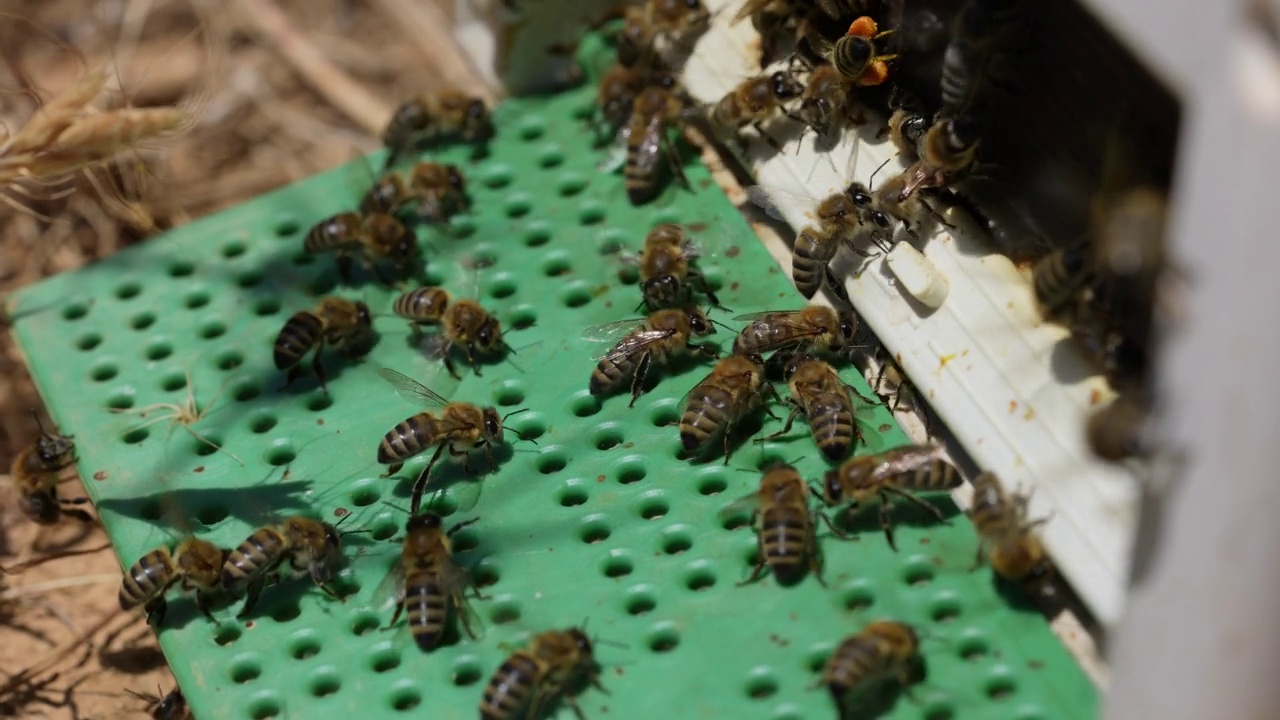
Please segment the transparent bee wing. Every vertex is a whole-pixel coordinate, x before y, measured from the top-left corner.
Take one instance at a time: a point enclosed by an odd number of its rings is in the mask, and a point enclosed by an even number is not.
[[[431,333],[423,336],[418,342],[418,349],[422,356],[430,360],[443,360],[449,349],[449,342],[442,333]]]
[[[736,499],[727,504],[718,511],[718,515],[721,520],[726,520],[733,517],[754,512],[759,508],[759,493],[753,490],[752,492]]]
[[[771,217],[779,221],[788,222],[784,212],[788,210],[807,211],[819,202],[817,198],[810,197],[775,188],[758,185],[753,185],[746,188],[747,197]]]
[[[675,330],[652,330],[633,333],[622,341],[602,358],[614,362],[618,362],[638,352],[647,346],[670,337],[675,334]]]
[[[374,607],[381,613],[392,609],[403,599],[404,568],[402,558],[398,557],[394,563],[375,589],[372,598]]]
[[[637,329],[644,322],[645,318],[632,318],[589,327],[582,331],[580,338],[593,342],[605,342],[614,343],[620,340],[632,331]]]
[[[627,147],[630,134],[630,125],[624,124],[619,130],[614,140],[607,149],[605,156],[597,165],[597,170],[611,175],[621,170],[626,161]]]
[[[398,395],[403,399],[413,404],[425,404],[429,406],[442,407],[448,403],[446,399],[415,380],[403,374],[389,368],[379,368],[378,374],[395,388]]]
[[[795,310],[766,310],[738,315],[731,319],[735,321],[745,321],[749,322],[775,315],[784,314],[793,314],[799,312]]]
[[[664,137],[663,126],[660,120],[656,118],[646,126],[644,136],[636,147],[635,174],[643,176],[650,176],[654,171],[661,156],[661,143]]]
[[[355,204],[361,202],[379,178],[377,172],[367,157],[357,149],[353,148],[350,152],[350,159],[344,177],[345,189]]]
[[[451,557],[443,570],[442,584],[446,593],[457,592],[462,601],[455,606],[455,610],[465,633],[467,627],[478,636],[484,636],[485,623],[472,606],[467,597],[467,592],[471,590],[478,591],[475,580],[471,573]]]

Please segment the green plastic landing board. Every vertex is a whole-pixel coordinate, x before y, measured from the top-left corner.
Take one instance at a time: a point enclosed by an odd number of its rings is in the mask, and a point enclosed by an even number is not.
[[[587,393],[588,374],[607,347],[579,339],[584,327],[636,316],[639,288],[620,279],[616,258],[603,252],[620,244],[635,248],[657,222],[704,223],[733,237],[732,247],[701,264],[732,314],[803,306],[798,295],[702,167],[687,168],[693,191],[670,187],[650,207],[630,207],[620,177],[595,171],[604,151],[588,150],[583,126],[594,92],[584,87],[561,96],[508,101],[495,112],[499,134],[487,158],[472,163],[463,147],[433,156],[461,164],[471,181],[475,209],[431,241],[429,277],[465,297],[478,276],[480,298],[508,325],[517,356],[456,381],[409,346],[407,325],[389,314],[393,291],[372,285],[340,288],[331,258],[304,255],[302,236],[313,222],[353,205],[347,168],[317,176],[26,290],[10,300],[17,338],[56,423],[79,443],[79,469],[124,565],[188,532],[232,548],[274,514],[308,513],[332,521],[339,507],[354,512],[346,527],[372,531],[346,537],[347,566],[336,586],[351,597],[337,603],[301,578],[269,588],[249,621],[235,619],[239,603],[220,610],[214,626],[174,591],[159,640],[197,717],[211,719],[389,717],[475,718],[484,683],[503,659],[537,631],[583,624],[596,636],[609,696],[589,689],[579,699],[588,718],[746,718],[806,720],[836,716],[826,691],[809,688],[833,646],[874,618],[913,623],[922,633],[928,678],[884,716],[897,719],[1064,720],[1093,717],[1096,692],[1036,612],[997,593],[988,570],[971,571],[977,537],[962,515],[945,527],[906,506],[896,513],[899,553],[891,552],[870,512],[852,542],[823,534],[827,588],[811,577],[787,589],[768,578],[741,588],[756,548],[752,531],[720,517],[721,507],[755,489],[763,463],[792,459],[810,480],[826,469],[801,423],[789,439],[738,448],[731,464],[681,462],[675,420],[683,394],[711,368],[708,362],[670,375],[629,410],[625,394],[598,402]],[[414,411],[375,373],[382,365],[403,371],[450,398],[530,411],[510,418],[512,427],[535,436],[538,444],[512,442],[471,510],[472,485],[454,485],[452,521],[481,518],[456,536],[460,562],[471,567],[491,599],[472,601],[483,631],[424,655],[403,627],[381,631],[392,615],[374,596],[397,552],[409,487],[425,456],[408,463],[400,478],[380,479],[375,451],[382,434]],[[366,363],[345,365],[328,355],[330,398],[308,378],[286,391],[270,357],[273,338],[287,317],[331,291],[370,302],[382,337]],[[165,421],[137,430],[141,417],[107,410],[183,402],[187,371],[206,414],[191,428],[223,446],[218,453]],[[864,414],[868,453],[906,442],[883,407]],[[727,350],[733,334],[723,329],[713,337]],[[855,369],[843,375],[870,396]]]

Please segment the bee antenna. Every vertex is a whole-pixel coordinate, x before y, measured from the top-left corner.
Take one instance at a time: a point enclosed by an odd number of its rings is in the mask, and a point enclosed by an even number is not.
[[[396,510],[408,514],[413,514],[409,511],[404,509],[388,501],[383,500],[383,504]]]
[[[29,410],[37,424],[41,434],[44,435],[48,435],[48,434],[44,427],[41,419],[37,411],[33,408]]]
[[[874,179],[876,174],[888,163],[891,158],[887,158],[884,162],[881,163],[871,175],[868,182],[869,190],[874,188]]]
[[[504,424],[506,420],[511,417],[529,411],[529,408],[521,408],[508,413],[502,417]]]
[[[738,332],[733,328],[708,316],[708,320],[714,324],[731,332]]]

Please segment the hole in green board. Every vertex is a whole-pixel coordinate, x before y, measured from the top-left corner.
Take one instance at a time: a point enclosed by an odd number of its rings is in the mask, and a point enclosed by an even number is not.
[[[168,274],[172,277],[177,278],[191,276],[194,272],[194,264],[188,261],[183,260],[179,260],[171,263],[168,267]]]
[[[508,166],[496,166],[489,169],[481,178],[481,183],[487,187],[493,189],[500,189],[510,185],[514,179],[514,175]]]
[[[523,217],[531,211],[532,207],[531,201],[527,196],[521,195],[516,195],[507,199],[504,205],[504,213],[509,218],[515,219]]]
[[[273,298],[265,298],[255,301],[253,308],[253,312],[258,316],[263,317],[273,315],[279,311],[281,307],[280,302]]]
[[[362,613],[353,619],[350,627],[353,635],[362,636],[370,633],[377,629],[380,625],[381,621],[379,617],[371,613]]]
[[[106,407],[111,409],[120,410],[131,408],[134,404],[134,396],[129,391],[121,391],[112,394],[106,402]]]
[[[649,418],[652,424],[657,427],[668,427],[678,423],[680,412],[674,403],[656,406],[650,413]]]
[[[350,496],[353,504],[358,507],[365,507],[373,504],[380,499],[380,494],[377,488],[371,482],[370,484],[358,487],[352,490]]]
[[[282,218],[277,220],[273,230],[277,237],[285,238],[293,235],[300,231],[301,227],[297,220],[290,218]]]
[[[531,327],[536,323],[537,315],[536,311],[532,306],[524,305],[515,307],[511,312],[511,319],[510,323],[513,329],[518,330],[525,329]]]
[[[205,340],[214,339],[223,335],[226,331],[226,327],[223,323],[214,321],[202,325],[199,331],[199,336]]]
[[[217,626],[213,638],[213,640],[216,645],[224,647],[232,644],[241,637],[241,631],[238,626],[227,624]]]
[[[150,312],[144,312],[136,315],[130,319],[130,327],[136,330],[143,330],[153,325],[156,320],[156,316]]]
[[[545,132],[545,126],[542,120],[536,119],[529,119],[517,130],[517,134],[520,139],[526,141],[532,141],[542,137]]]
[[[578,219],[581,224],[586,226],[595,225],[603,222],[606,216],[606,210],[602,205],[594,204],[583,205],[579,212]]]
[[[306,404],[308,410],[315,412],[319,412],[327,409],[333,405],[333,401],[332,397],[322,391],[309,395]]]
[[[270,697],[259,697],[254,699],[250,707],[250,713],[253,720],[268,720],[280,716],[281,708],[279,701]]]
[[[290,258],[291,263],[298,266],[304,266],[312,264],[316,259],[315,255],[304,250],[297,253]]]
[[[214,359],[215,366],[220,370],[227,371],[232,370],[242,365],[244,361],[244,357],[240,352],[233,350],[228,350],[220,353]]]
[[[520,619],[521,613],[519,605],[512,601],[496,603],[490,615],[492,621],[496,624],[509,624],[515,622]]]
[[[683,553],[691,549],[693,544],[691,535],[687,528],[679,526],[666,529],[663,533],[663,538],[661,544],[662,551],[669,555],[675,555]]]
[[[559,195],[563,197],[572,197],[577,195],[583,191],[587,185],[587,180],[581,176],[575,175],[567,175],[560,178],[557,182],[556,188]]]
[[[685,582],[686,587],[695,592],[707,590],[714,586],[716,582],[716,577],[708,567],[697,567],[691,571],[686,575]]]
[[[287,440],[271,446],[263,453],[263,459],[269,464],[275,466],[280,466],[285,465],[293,461],[296,457],[296,452]]]
[[[988,680],[985,686],[985,691],[988,697],[996,701],[1002,701],[1007,699],[1012,696],[1016,689],[1015,681],[1009,677],[1000,676]]]
[[[475,549],[478,545],[478,534],[462,530],[455,535],[452,539],[452,549],[454,553],[463,553]]]
[[[811,673],[821,673],[824,669],[829,658],[832,652],[832,648],[825,644],[811,649],[807,655],[805,661],[805,666]]]
[[[424,284],[430,286],[441,286],[444,282],[444,272],[437,266],[432,266],[426,270],[424,278]]]
[[[511,380],[505,382],[494,392],[494,399],[497,404],[503,406],[512,406],[517,405],[523,401],[525,396],[522,385],[519,381]]]
[[[492,267],[499,261],[497,255],[490,247],[478,247],[468,254],[464,256],[461,262],[463,266],[469,270],[477,270]]]
[[[203,307],[209,303],[211,298],[207,291],[199,290],[188,294],[184,298],[183,303],[186,308],[191,309],[197,309]]]
[[[626,248],[626,234],[618,229],[611,228],[601,232],[597,237],[597,246],[601,255],[610,255],[618,253]]]
[[[476,586],[482,588],[494,585],[499,581],[500,577],[494,565],[486,559],[472,571]]]
[[[393,648],[389,647],[376,649],[371,655],[369,661],[370,668],[376,673],[384,673],[399,667],[401,660],[400,654]]]
[[[594,544],[602,542],[610,537],[611,531],[608,525],[604,519],[599,517],[591,517],[584,521],[579,531],[579,536],[583,543]]]
[[[537,157],[537,162],[540,167],[546,169],[552,169],[559,166],[564,162],[565,158],[563,151],[557,146],[550,146],[540,151]]]
[[[778,689],[777,681],[770,676],[763,674],[758,674],[749,678],[744,688],[746,695],[753,700],[763,700],[775,695]]]
[[[727,512],[722,515],[721,521],[722,527],[727,530],[733,531],[750,525],[750,513],[745,509],[737,509],[733,512]]]
[[[161,389],[167,392],[177,391],[186,387],[187,383],[185,374],[180,372],[174,372],[161,379]]]
[[[904,570],[903,579],[907,584],[916,587],[921,587],[929,584],[932,580],[934,576],[934,569],[926,561],[922,562],[913,562]]]
[[[77,348],[82,351],[90,351],[98,347],[101,343],[103,338],[99,333],[86,333],[78,338],[75,343]]]
[[[243,381],[232,388],[232,396],[236,401],[245,402],[255,399],[261,394],[261,388],[253,381]]]
[[[309,682],[309,689],[312,695],[316,697],[326,697],[334,694],[340,689],[341,684],[338,678],[329,671],[315,675]]]
[[[843,594],[843,603],[846,610],[853,612],[863,611],[871,607],[874,602],[874,595],[869,587],[861,586],[854,586]]]
[[[529,413],[522,413],[518,416],[514,417],[510,427],[519,432],[525,440],[535,440],[545,434],[547,428],[545,421],[542,416],[533,411]]]
[[[202,524],[207,527],[215,525],[226,519],[229,515],[229,511],[226,506],[210,504],[201,507],[196,514],[196,519]]]
[[[473,661],[461,661],[455,664],[451,677],[453,684],[464,687],[472,685],[480,681],[482,677],[482,672],[479,666]]]
[[[488,290],[490,297],[497,299],[509,297],[515,294],[517,288],[512,276],[507,275],[503,275],[492,280]]]
[[[556,499],[559,504],[564,507],[575,507],[585,504],[588,498],[588,493],[582,487],[574,486],[569,486],[560,489],[557,494]]]
[[[543,245],[550,241],[552,234],[548,226],[541,223],[531,223],[523,230],[522,241],[527,247],[538,247]]]
[[[144,427],[140,427],[127,432],[122,436],[122,440],[127,444],[137,444],[143,442],[149,435],[149,428]]]
[[[391,705],[394,710],[403,712],[417,707],[421,702],[421,695],[417,690],[410,688],[399,688],[393,692],[391,699]]]
[[[713,496],[724,492],[727,488],[727,481],[722,477],[715,475],[711,475],[699,479],[698,484],[698,492],[705,496]]]
[[[242,241],[231,241],[224,245],[222,249],[222,255],[226,258],[232,258],[237,257],[245,253],[247,246]]]
[[[543,474],[551,474],[563,470],[566,466],[568,461],[566,456],[562,450],[558,449],[548,449],[539,454],[535,464],[539,472]]]
[[[588,417],[597,413],[601,408],[601,402],[597,397],[592,395],[587,391],[580,391],[571,398],[570,407],[574,415],[578,417]]]
[[[162,360],[170,356],[173,351],[172,345],[166,341],[155,341],[147,346],[145,350],[145,357],[151,361],[157,361]]]
[[[251,288],[259,284],[263,279],[263,273],[258,269],[246,271],[237,275],[236,280],[237,285],[242,288]]]
[[[603,451],[609,450],[621,444],[623,437],[618,423],[606,423],[596,427],[592,434],[592,441],[596,448]]]
[[[372,528],[372,537],[376,540],[382,541],[387,540],[394,536],[398,531],[398,525],[389,519],[382,519],[377,525]]]
[[[250,682],[258,678],[261,674],[261,670],[260,666],[256,660],[248,658],[243,658],[233,661],[230,671],[230,678],[234,683],[241,684]]]
[[[310,634],[293,637],[288,643],[288,651],[291,657],[297,660],[306,660],[319,654],[321,647],[319,640],[314,636]]]
[[[679,644],[679,637],[674,628],[668,625],[660,625],[653,629],[650,633],[647,639],[647,645],[652,652],[665,653],[674,650]]]
[[[456,239],[464,239],[472,236],[479,230],[474,218],[458,215],[450,219],[449,232],[450,236]]]
[[[643,591],[634,592],[626,601],[625,609],[628,614],[635,616],[641,616],[652,612],[656,607],[656,600],[650,593]]]
[[[961,615],[961,609],[958,601],[955,597],[945,596],[935,601],[931,607],[930,613],[932,618],[935,622],[943,623],[952,622]]]
[[[139,295],[142,289],[141,285],[135,282],[126,282],[117,287],[115,291],[115,295],[118,299],[123,300],[131,299]]]
[[[669,506],[667,501],[663,497],[657,496],[643,498],[638,509],[638,513],[643,519],[650,520],[661,518],[669,512]]]
[[[62,312],[62,317],[67,320],[72,321],[80,319],[84,317],[88,314],[88,305],[81,303],[72,303],[65,307]]]
[[[989,653],[989,644],[983,637],[970,636],[960,640],[958,647],[958,651],[961,658],[969,662],[977,662],[983,659]]]
[[[271,608],[270,616],[273,620],[279,623],[285,623],[290,622],[301,616],[301,610],[296,601]]]
[[[617,479],[620,484],[629,485],[643,480],[646,476],[647,472],[640,459],[632,459],[620,465],[617,471]]]
[[[620,553],[616,553],[605,559],[601,567],[602,572],[606,577],[613,578],[619,578],[624,577],[632,573],[634,569],[633,561],[628,557]]]
[[[553,254],[547,256],[544,260],[542,266],[542,270],[545,275],[549,277],[556,277],[568,273],[571,267],[569,256],[557,251]]]
[[[949,705],[943,704],[934,704],[926,708],[924,712],[924,720],[952,720],[955,716],[954,711]]]

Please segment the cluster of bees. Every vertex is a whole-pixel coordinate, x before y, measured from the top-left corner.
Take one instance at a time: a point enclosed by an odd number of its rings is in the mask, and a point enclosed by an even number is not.
[[[799,583],[808,572],[823,583],[816,531],[820,519],[840,538],[848,537],[825,511],[851,513],[876,503],[885,540],[896,551],[890,510],[895,499],[911,502],[945,523],[945,514],[916,493],[952,490],[964,481],[935,445],[913,445],[850,458],[861,436],[855,397],[870,404],[842,380],[832,361],[853,359],[858,319],[854,312],[817,306],[736,316],[742,327],[725,357],[705,338],[717,330],[698,300],[721,307],[696,261],[700,253],[689,227],[662,223],[650,229],[635,262],[645,317],[588,328],[583,337],[613,343],[591,373],[587,387],[596,396],[628,391],[633,406],[657,372],[691,356],[717,362],[687,395],[676,427],[690,460],[722,451],[727,464],[740,426],[776,399],[790,412],[781,431],[760,440],[788,435],[797,417],[804,417],[819,453],[833,466],[813,485],[788,463],[764,468],[757,491],[725,508],[725,512],[751,511],[760,552],[747,584],[769,572],[782,584]],[[711,107],[697,107],[679,87],[671,50],[686,47],[707,25],[711,16],[698,0],[645,0],[622,9],[615,66],[603,74],[596,103],[599,134],[618,136],[626,144],[625,187],[632,203],[645,203],[659,193],[663,154],[680,173],[668,131],[681,121],[701,116],[723,137],[751,127],[768,141],[767,122],[790,120],[828,139],[864,121],[862,97],[890,83],[899,54],[889,49],[894,29],[882,29],[876,0],[748,0],[734,20],[750,19],[763,35],[766,60],[781,44],[795,47],[784,68],[747,80]],[[969,116],[975,48],[965,22],[957,21],[956,52],[943,66],[941,110],[926,116],[896,97],[886,132],[912,164],[875,190],[856,182],[816,205],[813,224],[798,232],[792,259],[795,285],[807,299],[825,286],[848,303],[831,263],[838,251],[866,238],[886,251],[899,228],[914,236],[928,222],[944,222],[934,204],[975,165],[979,140]],[[415,278],[423,266],[413,223],[440,223],[469,206],[465,179],[457,167],[422,161],[401,175],[392,169],[398,159],[423,144],[488,141],[495,132],[485,104],[456,90],[407,102],[396,111],[384,135],[389,163],[355,210],[314,225],[303,242],[306,252],[335,254],[338,272],[349,283],[356,260],[379,282],[389,284]],[[415,480],[400,556],[394,569],[396,600],[393,626],[403,614],[415,643],[425,652],[439,645],[452,610],[470,636],[466,596],[484,597],[452,555],[450,537],[475,519],[446,528],[442,518],[422,503],[432,471],[446,450],[470,471],[470,457],[479,450],[489,458],[506,442],[506,419],[493,407],[449,400],[399,372],[384,367],[378,372],[403,398],[427,406],[385,432],[376,456],[389,477],[417,454],[434,453]],[[169,590],[180,586],[209,620],[214,597],[245,597],[242,614],[251,611],[264,587],[287,573],[306,575],[329,596],[341,599],[331,580],[344,555],[341,526],[295,515],[256,530],[232,551],[195,537],[146,553],[126,571],[118,598],[123,609],[143,608],[152,623],[162,622]],[[544,631],[502,663],[486,686],[479,707],[482,720],[531,717],[561,699],[582,717],[574,695],[588,685],[602,690],[592,640],[580,627]],[[1122,203],[1088,253],[1058,253],[1036,268],[1036,293],[1048,311],[1077,306],[1083,293],[1121,295],[1146,280],[1143,248],[1116,249],[1147,206]],[[1022,494],[1008,494],[990,472],[973,479],[974,501],[968,513],[981,538],[979,556],[1000,578],[1042,592],[1051,571]],[[419,332],[455,378],[454,350],[480,375],[480,358],[510,352],[497,319],[474,300],[455,297],[445,288],[422,286],[400,294],[389,308]],[[273,346],[274,363],[290,384],[302,375],[306,356],[322,388],[329,390],[320,355],[327,346],[359,359],[378,343],[368,304],[332,295],[287,319]],[[884,619],[844,639],[827,662],[822,679],[843,714],[852,696],[882,677],[912,683],[921,658],[919,636],[909,625]],[[42,430],[38,443],[18,457],[13,471],[27,516],[43,524],[84,512],[56,493],[59,474],[75,460],[72,440]],[[790,394],[783,401],[769,380],[778,371]],[[752,188],[756,201],[768,205],[767,190]]]

